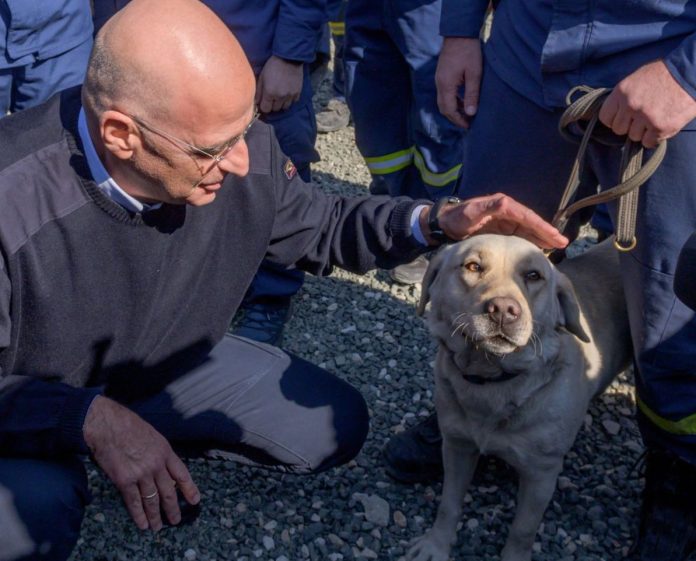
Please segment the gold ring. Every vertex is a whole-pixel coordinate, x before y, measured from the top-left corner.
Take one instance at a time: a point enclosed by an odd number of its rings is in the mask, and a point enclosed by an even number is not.
[[[158,490],[156,490],[150,494],[142,496],[142,499],[145,500],[150,500],[158,496]]]

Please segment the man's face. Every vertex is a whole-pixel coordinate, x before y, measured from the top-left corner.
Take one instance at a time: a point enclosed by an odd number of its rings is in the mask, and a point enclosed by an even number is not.
[[[196,126],[191,130],[173,126],[169,129],[138,116],[129,115],[141,132],[142,148],[130,161],[143,183],[140,187],[141,197],[149,202],[160,202],[201,206],[212,202],[221,188],[225,177],[229,172],[241,177],[248,173],[249,157],[245,137],[258,115],[251,106],[241,117],[232,119],[223,126],[213,122]]]

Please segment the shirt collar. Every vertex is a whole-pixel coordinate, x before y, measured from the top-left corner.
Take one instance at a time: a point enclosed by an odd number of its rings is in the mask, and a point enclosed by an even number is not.
[[[89,169],[91,174],[98,186],[106,196],[129,211],[136,213],[141,213],[156,209],[161,207],[161,203],[151,204],[147,204],[137,200],[124,191],[109,174],[97,154],[95,147],[88,130],[84,108],[81,108],[78,119],[78,133],[82,142]]]

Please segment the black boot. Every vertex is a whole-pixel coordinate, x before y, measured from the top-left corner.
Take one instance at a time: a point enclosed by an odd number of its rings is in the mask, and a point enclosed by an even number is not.
[[[638,536],[628,557],[634,561],[686,561],[696,550],[696,466],[692,465],[670,452],[650,448],[646,454],[645,479]]]
[[[383,457],[387,474],[396,480],[405,483],[425,483],[440,480],[443,472],[442,455],[442,438],[438,426],[436,414],[432,414],[428,418],[411,428],[391,438],[383,450]]]

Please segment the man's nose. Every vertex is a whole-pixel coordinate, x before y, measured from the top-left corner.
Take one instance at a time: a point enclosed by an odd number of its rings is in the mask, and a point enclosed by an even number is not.
[[[247,176],[249,169],[249,154],[248,147],[244,139],[242,139],[217,163],[218,167],[225,173],[231,173],[237,176],[242,177]]]

